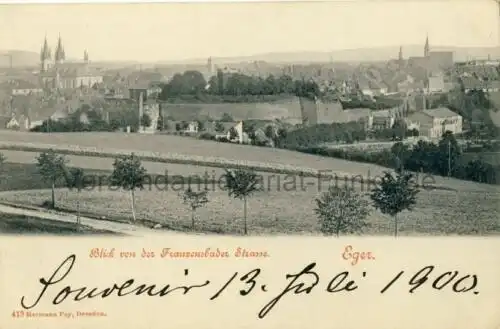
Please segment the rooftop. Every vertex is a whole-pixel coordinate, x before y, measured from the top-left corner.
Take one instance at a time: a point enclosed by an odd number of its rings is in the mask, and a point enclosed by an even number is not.
[[[5,89],[5,88],[10,89],[35,89],[39,87],[35,84],[29,81],[20,79],[12,79],[14,80],[9,80],[4,82],[0,84],[0,88]]]
[[[442,107],[440,108],[425,110],[422,112],[432,117],[441,118],[449,117],[453,117],[460,116],[460,115],[454,112],[447,108]]]

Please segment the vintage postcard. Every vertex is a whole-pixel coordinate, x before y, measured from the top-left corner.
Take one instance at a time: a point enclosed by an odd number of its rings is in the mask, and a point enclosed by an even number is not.
[[[100,329],[116,327],[123,329],[262,329],[332,329],[500,329],[500,3],[492,0],[416,1],[331,1],[321,2],[237,2],[0,4],[0,329]]]

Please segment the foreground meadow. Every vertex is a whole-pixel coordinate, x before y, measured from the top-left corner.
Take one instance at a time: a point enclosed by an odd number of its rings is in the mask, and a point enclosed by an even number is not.
[[[414,211],[400,214],[399,227],[401,235],[411,236],[418,235],[488,235],[500,233],[500,212],[497,193],[474,193],[437,190],[419,192],[417,207]],[[319,227],[314,211],[314,198],[320,193],[316,186],[305,190],[289,191],[278,191],[274,190],[259,192],[248,200],[248,217],[249,233],[253,235],[274,234],[319,234]],[[179,196],[180,191],[167,190],[163,191],[145,189],[136,193],[137,218],[148,223],[160,223],[164,229],[180,231],[191,231],[191,214]],[[217,189],[209,192],[209,203],[203,208],[198,209],[195,231],[208,233],[231,234],[241,234],[243,225],[243,205],[241,201],[229,198],[227,192]],[[80,196],[82,213],[109,220],[131,221],[130,195],[123,191],[111,191],[106,188],[89,191],[82,191]],[[0,195],[0,202],[4,201],[34,205],[40,205],[50,198],[50,190],[5,192]],[[392,235],[394,222],[374,209],[368,219],[369,226],[362,235]],[[56,191],[57,207],[65,210],[76,211],[77,192],[66,189]]]
[[[288,172],[306,172],[315,177],[318,172],[329,175],[336,175],[340,177],[356,177],[370,178],[379,177],[388,169],[377,165],[326,157],[316,156],[288,150],[201,140],[187,137],[158,135],[114,133],[56,133],[52,134],[0,131],[0,152],[4,153],[11,162],[32,163],[39,152],[51,147],[71,150],[68,156],[74,166],[103,170],[110,169],[114,156],[106,158],[101,154],[90,155],[78,148],[97,149],[101,152],[113,154],[128,154],[134,152],[145,155],[144,162],[146,169],[152,173],[163,173],[167,170],[171,174],[183,175],[202,174],[206,172],[218,176],[228,164],[259,168],[258,170],[270,169],[273,173],[282,174]],[[500,187],[438,176],[432,176],[432,185],[463,191],[475,191],[500,192]],[[23,143],[34,148],[38,147],[41,149],[20,151]],[[155,159],[148,159],[151,155]]]

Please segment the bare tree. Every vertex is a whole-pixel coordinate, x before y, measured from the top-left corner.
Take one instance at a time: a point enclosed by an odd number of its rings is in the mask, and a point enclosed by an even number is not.
[[[66,183],[67,187],[71,190],[76,187],[77,193],[77,225],[80,226],[80,195],[81,191],[84,187],[84,180],[85,174],[83,169],[79,168],[70,168],[70,170],[65,172]]]
[[[188,205],[191,211],[192,230],[195,226],[195,213],[198,208],[203,207],[207,202],[208,204],[208,200],[207,196],[208,192],[207,190],[198,192],[192,191],[191,187],[190,187],[184,192],[183,196],[182,194],[184,204]]]

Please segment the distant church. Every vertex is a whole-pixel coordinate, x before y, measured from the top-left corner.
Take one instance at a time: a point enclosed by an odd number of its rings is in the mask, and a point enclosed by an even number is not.
[[[420,67],[426,69],[429,75],[435,72],[439,72],[444,71],[452,67],[454,62],[453,56],[453,52],[449,51],[431,51],[430,48],[429,39],[427,36],[424,47],[424,52],[423,57],[410,57],[408,60],[408,65],[411,67]],[[400,47],[399,61],[401,62],[403,60],[402,55],[402,50]]]
[[[51,50],[48,45],[46,37],[40,53],[40,83],[44,88],[53,89],[74,89],[84,87],[90,87],[103,82],[103,75],[89,67],[89,56],[87,50],[84,51],[83,62],[65,62],[66,56],[60,35],[58,41],[54,55],[54,61],[51,63],[52,57]]]

